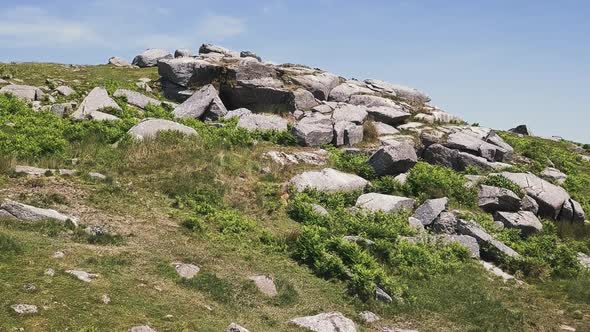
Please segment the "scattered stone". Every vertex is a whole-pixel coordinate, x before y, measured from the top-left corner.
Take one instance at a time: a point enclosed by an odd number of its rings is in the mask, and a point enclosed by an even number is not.
[[[261,130],[264,131],[286,131],[288,128],[288,121],[280,116],[272,114],[247,114],[240,116],[237,126],[251,131]]]
[[[148,67],[152,67],[156,66],[159,60],[165,59],[169,59],[173,58],[172,54],[165,50],[159,49],[149,49],[138,55],[133,59],[132,64],[140,67],[141,68]]]
[[[96,172],[92,172],[88,173],[88,175],[91,179],[104,181],[105,180],[107,179],[107,176],[103,174]]]
[[[27,292],[34,292],[37,288],[34,284],[30,283],[28,283],[23,286],[23,290]]]
[[[539,175],[543,178],[548,180],[553,181],[561,185],[567,180],[567,175],[556,168],[548,167]]]
[[[380,329],[379,332],[418,332],[417,330],[409,329],[405,329],[393,327],[384,327]]]
[[[249,332],[249,330],[235,323],[232,323],[227,327],[226,332]]]
[[[425,230],[424,226],[420,220],[413,217],[409,217],[408,219],[408,223],[410,227],[419,232],[424,232]]]
[[[76,93],[76,91],[68,86],[65,86],[61,85],[63,86],[58,86],[55,90],[60,94],[67,97]]]
[[[409,173],[403,173],[394,177],[394,178],[399,184],[404,185],[407,181],[407,179],[409,175]]]
[[[457,221],[456,217],[454,213],[450,212],[443,211],[431,224],[433,232],[439,234],[455,234],[457,226]]]
[[[192,51],[189,49],[177,49],[174,54],[174,58],[192,57],[193,55]]]
[[[330,168],[328,168],[318,171],[307,171],[292,178],[290,182],[299,192],[301,192],[307,189],[314,189],[323,192],[340,192],[361,191],[368,185],[368,181],[356,175],[344,173]]]
[[[508,189],[484,185],[481,185],[478,195],[478,206],[487,212],[506,211],[514,212],[519,211],[521,204],[521,200],[515,193]]]
[[[386,212],[395,212],[399,211],[403,209],[412,209],[414,205],[415,201],[414,199],[389,195],[374,193],[362,194],[358,199],[355,206],[359,208],[375,212],[379,211]]]
[[[377,122],[380,122],[394,126],[400,125],[410,118],[411,114],[402,110],[401,108],[397,108],[381,106],[382,107],[372,107],[367,109],[370,118]]]
[[[79,120],[89,119],[100,120],[117,120],[117,117],[106,113],[100,112],[101,109],[110,108],[121,112],[121,109],[115,101],[108,96],[107,90],[101,87],[96,87],[89,93],[79,106],[76,112],[72,113],[72,118]]]
[[[329,215],[329,213],[324,207],[317,204],[312,204],[312,211],[315,213],[319,215],[325,216]]]
[[[197,275],[200,271],[200,268],[197,266],[192,264],[188,264],[179,262],[174,262],[176,263],[172,263],[177,273],[181,278],[186,279],[191,279]]]
[[[227,113],[227,110],[219,97],[219,93],[214,86],[209,84],[194,93],[190,98],[174,109],[173,113],[176,118],[199,118],[206,117],[212,120],[222,117]]]
[[[542,230],[543,225],[535,215],[534,213],[527,211],[521,211],[513,213],[511,212],[499,212],[499,211],[494,214],[494,220],[502,223],[505,227],[512,228],[516,228],[521,230],[524,235],[530,235],[538,232]]]
[[[107,294],[103,294],[101,297],[101,302],[106,305],[109,304],[110,304],[111,300],[110,296]]]
[[[76,226],[78,222],[77,218],[67,216],[51,209],[43,209],[6,199],[0,206],[0,210],[4,210],[16,218],[23,221],[29,221],[33,222],[47,220],[47,219],[54,220],[65,223],[71,223]]]
[[[146,138],[151,138],[155,137],[160,133],[166,131],[173,131],[181,133],[188,136],[197,135],[196,130],[192,128],[169,120],[161,119],[146,119],[131,128],[127,133],[137,140],[142,140]]]
[[[348,235],[347,236],[343,236],[343,240],[351,243],[355,243],[361,246],[367,247],[371,246],[375,244],[375,242],[369,239],[364,238],[360,236]]]
[[[520,125],[514,128],[508,130],[514,133],[526,136],[532,136],[532,134],[526,125]]]
[[[413,146],[406,142],[393,142],[389,145],[383,147],[370,157],[368,161],[369,165],[374,169],[377,176],[390,175],[397,175],[409,171],[417,162],[417,156]]]
[[[55,274],[55,270],[51,268],[49,268],[44,271],[44,275],[51,277],[53,277]]]
[[[278,295],[278,294],[274,281],[271,277],[263,275],[258,275],[260,276],[253,276],[249,278],[249,279],[253,281],[260,292],[269,297],[274,297]]]
[[[156,332],[156,331],[148,326],[136,326],[129,329],[128,332]]]
[[[84,282],[90,283],[93,279],[99,277],[99,275],[97,274],[89,273],[85,271],[79,270],[66,270],[65,272],[71,275]]]
[[[108,59],[108,64],[118,67],[128,67],[132,66],[129,62],[119,57],[112,57]]]
[[[562,325],[561,323],[560,328],[561,331],[576,332],[576,328],[563,324]]]
[[[38,311],[38,307],[34,305],[26,304],[15,304],[17,305],[12,305],[11,307],[14,311],[16,313],[20,315],[27,315],[36,314]]]
[[[118,97],[125,97],[128,104],[144,109],[149,105],[157,106],[161,106],[162,102],[153,98],[148,97],[138,92],[125,89],[118,89],[114,92],[113,96]]]
[[[305,151],[289,153],[278,151],[270,151],[265,153],[264,155],[269,158],[276,163],[283,166],[288,165],[294,165],[302,163],[306,164],[315,165],[322,165],[327,163],[328,157],[328,152],[325,150],[319,150],[315,151],[311,151],[309,152]]]
[[[421,221],[422,225],[426,226],[432,224],[435,219],[446,209],[448,202],[448,198],[444,197],[445,198],[431,199],[424,202],[414,213],[413,217]]]
[[[459,220],[457,226],[457,233],[474,237],[477,241],[483,251],[490,255],[495,259],[498,259],[500,255],[505,255],[509,257],[519,257],[520,255],[515,251],[489,234],[480,226],[476,223],[472,221]]]
[[[342,314],[338,312],[331,312],[329,313],[323,313],[313,316],[302,317],[293,319],[290,322],[301,328],[316,332],[357,332],[356,326],[353,321],[347,318]]]
[[[61,117],[65,117],[73,113],[73,110],[76,104],[74,103],[68,102],[70,103],[64,103],[54,104],[50,106],[49,111]]]
[[[393,302],[393,299],[389,294],[379,287],[376,287],[375,295],[375,299],[378,301],[389,303]]]
[[[44,94],[41,89],[33,86],[21,85],[14,84],[8,85],[0,88],[0,94],[10,94],[27,101],[39,101],[43,98]]]
[[[32,176],[43,176],[52,175],[53,171],[51,169],[41,168],[30,166],[21,165],[17,165],[16,167],[15,165],[15,173],[20,174],[24,174]]]
[[[61,259],[65,257],[65,253],[61,251],[58,251],[53,254],[52,258],[57,259]]]
[[[359,314],[359,319],[365,323],[369,323],[368,324],[376,322],[380,320],[381,318],[377,315],[374,313],[370,311],[364,311]]]
[[[505,272],[491,263],[483,261],[480,261],[480,262],[484,268],[494,275],[500,278],[505,282],[513,280],[520,284],[523,282],[518,281],[515,277]]]
[[[587,255],[581,252],[578,252],[577,257],[578,260],[581,265],[587,269],[589,269],[590,271],[590,257]]]

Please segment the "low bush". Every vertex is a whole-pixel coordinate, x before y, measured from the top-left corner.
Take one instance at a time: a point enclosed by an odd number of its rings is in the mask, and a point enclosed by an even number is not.
[[[371,179],[375,178],[375,174],[374,170],[367,162],[369,157],[363,154],[356,154],[348,153],[340,149],[333,147],[327,147],[329,154],[330,163],[334,168],[347,173],[353,173],[358,175],[366,179]]]
[[[480,183],[485,185],[490,186],[502,188],[510,190],[521,197],[524,197],[524,192],[518,185],[512,181],[501,175],[489,175]]]

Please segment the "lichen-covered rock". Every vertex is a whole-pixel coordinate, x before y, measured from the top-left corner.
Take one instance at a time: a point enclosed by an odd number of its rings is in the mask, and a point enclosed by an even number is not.
[[[38,312],[38,308],[36,305],[24,304],[16,304],[11,306],[14,312],[20,315],[29,315],[34,314]]]
[[[481,185],[478,195],[478,206],[487,212],[503,211],[514,212],[519,211],[521,204],[521,200],[515,193],[508,189],[484,185]]]
[[[290,322],[301,328],[316,332],[357,332],[356,326],[353,321],[347,318],[342,314],[338,312],[331,312],[329,313],[322,313],[314,316],[310,316],[291,319]]]
[[[317,190],[323,192],[346,192],[362,190],[368,185],[368,181],[356,175],[344,173],[330,168],[327,168],[319,171],[308,171],[298,175],[291,179],[290,184],[294,186],[299,192],[309,189]]]
[[[32,206],[7,199],[0,205],[0,209],[7,212],[18,220],[35,222],[37,221],[50,220],[54,220],[65,223],[71,223],[77,226],[77,218],[65,215],[53,209],[45,209]]]
[[[457,233],[461,235],[467,235],[475,238],[483,251],[494,259],[498,260],[503,255],[510,257],[519,257],[520,255],[512,249],[486,232],[483,228],[473,221],[467,221],[459,219],[457,226]]]
[[[415,203],[415,200],[410,198],[374,193],[362,194],[358,199],[355,206],[359,208],[375,212],[377,211],[388,212],[396,212],[405,209],[412,209]]]
[[[174,131],[182,133],[186,135],[197,135],[196,130],[192,128],[169,120],[161,119],[146,119],[131,128],[128,132],[133,138],[138,140],[142,140],[146,138],[155,137],[158,133],[166,131]]]
[[[409,170],[417,163],[417,155],[412,144],[405,142],[394,142],[391,144],[380,148],[376,153],[372,155],[368,161],[368,164],[374,169],[376,176],[391,175],[396,175],[407,172]]]

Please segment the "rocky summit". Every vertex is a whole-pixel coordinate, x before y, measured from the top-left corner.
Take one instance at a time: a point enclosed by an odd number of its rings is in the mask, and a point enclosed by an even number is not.
[[[590,331],[590,227],[586,220],[590,205],[590,145],[534,135],[527,125],[515,124],[512,129],[471,125],[452,113],[434,105],[438,96],[379,77],[352,78],[302,64],[276,64],[254,50],[236,50],[205,43],[196,49],[147,49],[129,59],[113,56],[98,66],[22,63],[0,64],[0,304],[0,331],[560,331]]]

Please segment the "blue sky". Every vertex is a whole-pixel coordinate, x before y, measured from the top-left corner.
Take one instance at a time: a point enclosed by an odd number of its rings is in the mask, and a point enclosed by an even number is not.
[[[143,49],[150,47],[176,48],[188,47],[196,51],[202,42],[212,42],[237,50],[251,49],[267,60],[313,65],[346,77],[382,79],[416,87],[430,94],[434,104],[471,122],[500,129],[506,129],[525,122],[539,135],[557,135],[590,144],[590,107],[586,97],[590,88],[590,1],[506,1],[502,0],[488,1],[361,1],[311,0],[212,1],[186,0],[163,1],[149,0],[93,0],[85,1],[55,0],[51,1],[1,0],[0,5],[0,61],[44,61],[87,64],[105,63],[110,56],[118,55],[130,59]]]

